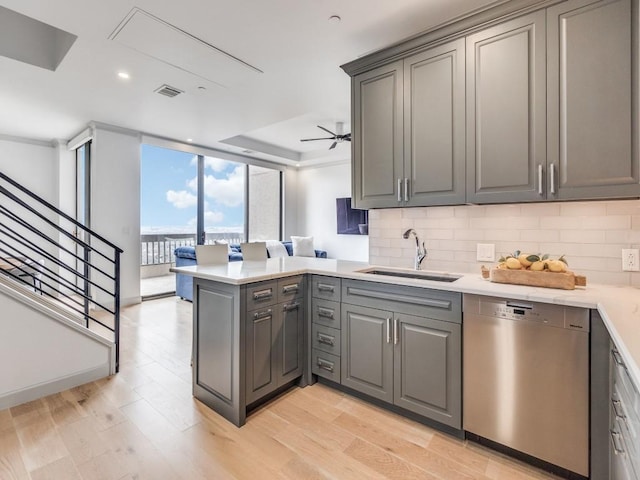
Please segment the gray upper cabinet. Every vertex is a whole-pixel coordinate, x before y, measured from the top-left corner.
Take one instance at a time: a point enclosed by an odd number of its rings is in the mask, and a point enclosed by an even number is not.
[[[638,81],[638,62],[631,59],[638,59],[637,3],[630,0],[611,0],[595,2],[591,0],[572,0],[549,8],[547,12],[548,26],[548,153],[548,199],[569,199],[608,198],[640,195],[639,159],[637,147],[638,99],[634,88]]]
[[[406,206],[416,206],[464,203],[465,199],[465,51],[464,39],[461,39],[404,59],[404,176],[402,188],[403,200]]]
[[[353,120],[353,199],[357,208],[372,208],[452,204],[464,202],[465,153],[464,148],[464,94],[465,45],[463,40],[457,40],[362,74],[353,78],[354,115]]]
[[[467,37],[467,203],[491,203],[537,201],[544,199],[543,173],[546,165],[546,97],[545,14],[543,10],[498,25]]]
[[[352,177],[352,189],[354,208],[380,208],[399,205],[398,200],[400,199],[399,182],[403,175],[403,118],[402,114],[403,62],[399,61],[376,69],[354,77],[352,81],[353,95],[353,106],[352,136],[354,159]]]

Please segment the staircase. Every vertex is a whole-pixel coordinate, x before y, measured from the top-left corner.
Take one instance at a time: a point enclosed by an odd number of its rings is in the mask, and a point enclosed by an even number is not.
[[[122,250],[95,232],[85,227],[74,219],[0,171],[0,333],[0,409],[21,403],[117,372],[119,367],[120,298],[120,261]]]

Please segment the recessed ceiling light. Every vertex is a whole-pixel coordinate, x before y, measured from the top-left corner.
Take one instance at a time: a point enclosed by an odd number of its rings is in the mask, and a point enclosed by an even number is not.
[[[129,79],[130,77],[130,75],[126,72],[122,71],[117,73],[118,77],[122,79]]]
[[[337,15],[333,15],[328,18],[329,22],[333,24],[336,24],[341,22],[341,17]]]
[[[192,138],[187,138],[186,141],[190,143],[194,141],[193,140]]]
[[[242,149],[242,153],[246,154],[250,154],[254,152],[253,151],[248,149],[244,149],[243,151]]]
[[[300,163],[298,163],[297,162],[296,167],[300,167]]]

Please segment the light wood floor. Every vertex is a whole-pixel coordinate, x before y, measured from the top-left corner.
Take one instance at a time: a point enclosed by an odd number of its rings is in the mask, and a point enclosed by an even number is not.
[[[249,479],[253,480],[272,479],[475,479],[520,480],[556,478],[471,443],[458,440],[321,385],[292,390],[249,417],[246,425],[239,430],[192,398],[190,383],[191,304],[174,298],[146,302],[126,309],[123,316],[121,372],[112,377],[0,412],[0,479],[64,480],[81,479]]]

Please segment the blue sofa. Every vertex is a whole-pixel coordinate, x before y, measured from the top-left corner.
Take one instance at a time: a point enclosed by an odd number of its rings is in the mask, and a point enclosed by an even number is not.
[[[175,266],[180,267],[196,265],[197,263],[195,251],[195,247],[191,246],[178,247],[174,250],[175,260]],[[185,300],[192,301],[193,297],[193,277],[177,273],[176,276],[176,295]],[[229,255],[229,261],[243,261],[240,245],[234,244],[230,245],[231,252]],[[282,242],[286,249],[289,256],[293,256],[293,249],[292,242]],[[322,250],[315,250],[316,258],[327,258],[327,252]]]

